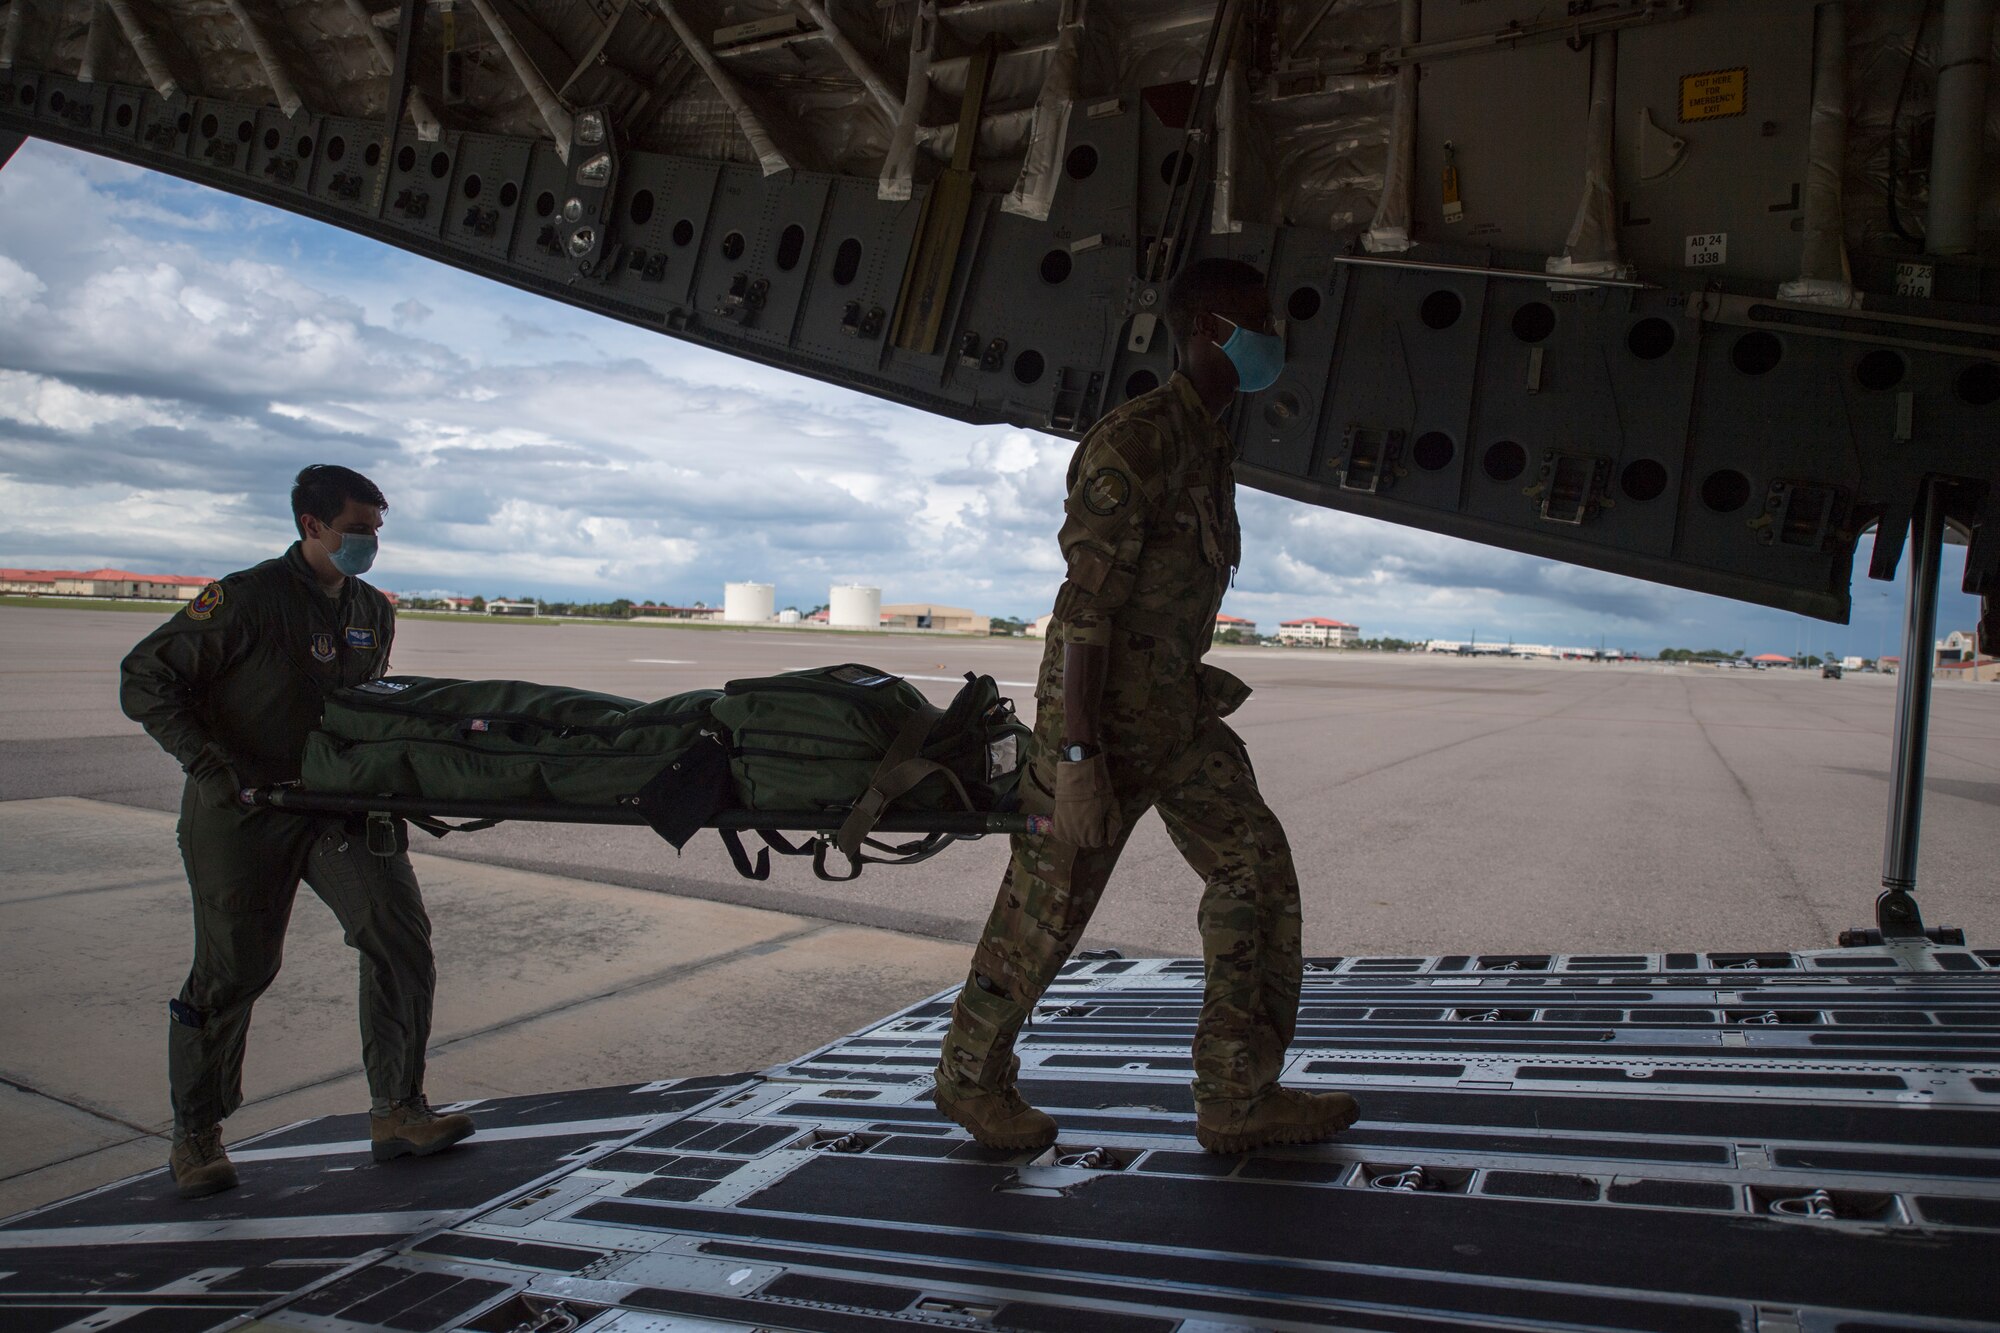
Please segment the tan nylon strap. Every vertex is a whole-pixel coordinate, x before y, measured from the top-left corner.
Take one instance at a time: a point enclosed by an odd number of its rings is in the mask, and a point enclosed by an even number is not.
[[[870,806],[866,825],[853,832],[850,840],[850,826],[855,823],[852,813],[837,835],[837,844],[842,852],[851,857],[858,855],[861,843],[868,835],[883,809],[934,773],[943,776],[968,812],[977,808],[955,773],[939,763],[918,756],[907,760],[885,773],[879,771],[864,799]],[[857,802],[857,813],[862,806]]]
[[[903,765],[919,755],[933,727],[943,716],[943,712],[925,701],[904,722],[871,777],[868,789],[857,801],[835,836],[837,845],[850,856],[854,855],[890,801],[908,787],[889,794],[884,788],[885,779]]]

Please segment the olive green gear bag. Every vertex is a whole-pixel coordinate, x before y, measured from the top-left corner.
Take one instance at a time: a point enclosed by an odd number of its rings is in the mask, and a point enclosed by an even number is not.
[[[543,801],[586,806],[629,805],[711,726],[710,707],[721,692],[700,689],[651,703],[583,690],[508,680],[473,681],[389,676],[328,695],[320,729],[309,736],[303,760],[302,786],[314,792],[431,797],[439,800]]]
[[[729,682],[710,711],[729,739],[731,773],[738,805],[758,811],[845,811],[836,844],[852,859],[881,815],[958,810],[991,811],[1011,809],[1029,733],[991,677],[967,673],[966,683],[944,710],[931,704],[917,687],[898,676],[856,663]]]

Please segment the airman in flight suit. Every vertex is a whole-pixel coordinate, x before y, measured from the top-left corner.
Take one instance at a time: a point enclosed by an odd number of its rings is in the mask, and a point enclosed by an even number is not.
[[[186,984],[169,1006],[169,1071],[175,1130],[169,1162],[182,1198],[198,1198],[236,1185],[236,1172],[221,1146],[220,1125],[242,1102],[241,1075],[252,1005],[278,975],[290,911],[301,877],[328,904],[360,958],[362,1054],[373,1100],[370,1135],[376,1160],[438,1151],[474,1132],[468,1116],[431,1112],[422,1090],[435,980],[429,923],[408,855],[377,856],[341,823],[243,806],[239,789],[297,780],[306,736],[317,726],[326,692],[384,675],[396,627],[388,598],[356,577],[371,563],[385,503],[373,483],[343,467],[315,466],[301,472],[291,500],[302,539],[281,556],[211,584],[133,649],[122,664],[121,705],[187,771],[177,836],[194,898],[195,956]]]
[[[1166,383],[1110,412],[1087,433],[1071,463],[1060,544],[1067,562],[1038,680],[1035,736],[1024,791],[1024,809],[1054,813],[1052,835],[1014,839],[1013,854],[944,1040],[934,1094],[939,1109],[991,1148],[1034,1149],[1055,1141],[1056,1122],[1024,1101],[1015,1088],[1015,1035],[1082,936],[1132,826],[1149,808],[1158,810],[1176,847],[1206,882],[1198,917],[1205,958],[1205,994],[1194,1042],[1197,1138],[1213,1152],[1326,1138],[1352,1124],[1358,1109],[1345,1093],[1299,1093],[1276,1082],[1294,1032],[1302,975],[1298,882],[1284,831],[1259,792],[1244,744],[1223,720],[1250,692],[1231,675],[1201,661],[1241,551],[1232,469],[1235,445],[1216,420],[1238,390],[1269,387],[1284,360],[1261,273],[1235,260],[1193,262],[1174,282],[1167,313],[1182,365]]]

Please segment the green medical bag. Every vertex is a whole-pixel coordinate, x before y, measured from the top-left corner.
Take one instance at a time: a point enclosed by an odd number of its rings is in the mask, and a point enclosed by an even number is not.
[[[650,703],[577,689],[506,680],[483,681],[390,677],[333,692],[327,699],[320,728],[307,739],[301,781],[308,791],[432,797],[443,800],[525,800],[592,806],[627,804],[710,727],[710,706],[721,694],[713,689],[693,691]]]
[[[967,674],[967,682],[947,708],[938,710],[907,680],[857,663],[729,682],[710,710],[730,742],[730,768],[739,805],[754,810],[808,811],[852,807],[837,841],[851,857],[882,814],[959,810],[993,811],[1010,809],[1029,734],[991,677]]]

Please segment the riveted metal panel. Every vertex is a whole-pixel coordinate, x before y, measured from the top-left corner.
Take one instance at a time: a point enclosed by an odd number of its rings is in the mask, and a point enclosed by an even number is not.
[[[320,118],[306,115],[290,119],[274,109],[264,109],[257,114],[253,141],[249,149],[248,168],[251,175],[267,187],[309,194],[320,145]]]
[[[636,300],[670,309],[691,310],[694,281],[702,252],[702,239],[712,205],[720,168],[717,163],[648,153],[631,154],[622,167],[617,216],[611,238],[626,251],[626,263],[614,282]],[[630,262],[640,250],[659,276],[651,278],[643,265],[635,271]],[[650,214],[644,222],[635,221],[635,206],[645,193]]]
[[[43,118],[59,122],[82,131],[97,132],[102,130],[105,98],[105,85],[87,83],[50,73],[42,78],[36,109]]]
[[[551,145],[537,145],[531,154],[519,206],[521,211],[513,231],[510,253],[512,263],[523,271],[544,278],[568,279],[574,273],[574,263],[563,254],[558,227],[558,212],[568,192],[569,170]]]
[[[1240,410],[1238,436],[1245,460],[1265,466],[1303,472],[1308,470],[1316,440],[1325,427],[1325,414],[1335,380],[1332,374],[1341,325],[1345,284],[1334,260],[1340,248],[1329,235],[1287,231],[1275,239],[1276,250],[1265,265],[1274,316],[1283,325],[1287,359],[1279,380],[1265,391],[1248,397]]]
[[[1124,323],[1120,309],[1135,259],[1127,246],[1102,245],[1075,253],[1065,238],[1034,221],[994,210],[989,214],[972,285],[965,295],[952,336],[977,333],[985,344],[998,337],[1007,343],[1002,368],[978,376],[974,390],[979,404],[1016,423],[1046,425],[1062,394],[1090,395],[1090,384],[1077,376],[1095,375]],[[1103,386],[1100,380],[1089,420],[1101,412]],[[940,342],[950,352],[950,336]]]
[[[519,140],[468,134],[461,137],[452,180],[443,204],[442,235],[447,242],[500,257],[508,253],[523,206],[523,197],[531,154],[531,146]]]
[[[795,345],[806,353],[871,374],[879,371],[885,358],[894,306],[921,209],[920,200],[880,201],[873,181],[834,181],[829,197],[822,234],[798,319]]]
[[[1138,145],[1142,116],[1130,102],[1082,102],[1071,111],[1064,163],[1051,204],[1050,225],[1079,236],[1101,231],[1110,242],[1130,247],[1137,243],[1142,224],[1133,182],[1141,166]],[[1094,114],[1093,107],[1117,108]]]
[[[143,121],[144,97],[138,90],[113,85],[105,88],[105,113],[101,128],[107,136],[118,139],[134,139],[140,137]]]
[[[1338,488],[1335,470],[1349,429],[1403,431],[1401,455],[1407,461],[1418,438],[1435,433],[1450,445],[1438,468],[1402,467],[1379,495],[1380,512],[1416,505],[1454,513],[1461,508],[1462,480],[1480,442],[1473,434],[1472,407],[1481,326],[1490,285],[1473,276],[1358,267],[1346,270],[1339,340],[1332,355],[1333,377],[1318,444],[1304,470],[1317,488]],[[1278,456],[1295,465],[1301,462],[1296,447]]]
[[[721,175],[702,248],[702,265],[696,279],[696,310],[720,331],[754,343],[788,346],[819,238],[831,178],[817,173],[796,173],[788,179],[766,179],[754,168],[726,167]]]
[[[255,137],[257,108],[197,97],[191,107],[193,122],[187,145],[187,156],[202,168],[246,175],[250,146]]]
[[[1710,566],[1801,585],[1837,588],[1844,599],[1850,540],[1803,546],[1775,540],[1766,506],[1775,483],[1820,483],[1852,492],[1859,480],[1861,440],[1849,401],[1842,347],[1822,340],[1709,325],[1701,342],[1697,415],[1683,487],[1680,551]],[[1752,374],[1754,349],[1774,342],[1780,356],[1773,367]],[[1889,444],[1886,429],[1874,443],[1876,449]]]
[[[137,152],[145,157],[179,159],[189,155],[194,125],[193,106],[183,99],[166,99],[149,90],[142,91],[128,90],[140,103]]]
[[[1478,245],[1541,256],[1560,255],[1583,192],[1590,63],[1589,46],[1577,53],[1560,42],[1435,61],[1421,67],[1412,207],[1417,236],[1424,241]],[[1445,219],[1442,188],[1447,142],[1452,146],[1464,216],[1456,222]],[[1433,4],[1426,9],[1426,24],[1442,6]]]
[[[1621,202],[1619,240],[1622,257],[1650,274],[1685,274],[1689,235],[1727,233],[1727,268],[1732,278],[1753,278],[1775,283],[1799,276],[1814,56],[1814,3],[1808,0],[1740,0],[1736,3],[1701,5],[1684,21],[1631,28],[1617,35],[1616,190]],[[1740,114],[1684,122],[1680,119],[1682,79],[1723,68],[1744,70],[1745,110]],[[1657,180],[1642,180],[1640,166],[1641,126],[1648,115],[1656,128],[1687,143],[1678,165]]]
[[[1615,290],[1553,291],[1544,283],[1498,282],[1488,301],[1483,331],[1474,435],[1489,449],[1494,441],[1513,440],[1523,449],[1525,467],[1518,479],[1502,482],[1486,472],[1484,451],[1469,512],[1523,526],[1565,525],[1574,540],[1666,555],[1673,545],[1674,498],[1634,473],[1634,485],[1652,498],[1638,503],[1620,486],[1629,466],[1647,459],[1666,469],[1670,482],[1687,427],[1695,358],[1691,338],[1677,337],[1665,355],[1645,362],[1625,348],[1635,321],[1631,294]],[[1569,487],[1574,501],[1550,493]]]
[[[380,218],[391,226],[434,237],[440,233],[444,214],[451,201],[452,172],[460,136],[449,134],[434,142],[422,142],[412,129],[398,134],[393,153],[389,153]]]
[[[379,122],[333,117],[323,119],[315,169],[310,189],[314,197],[341,209],[373,217],[377,210],[387,170],[385,142]]]

